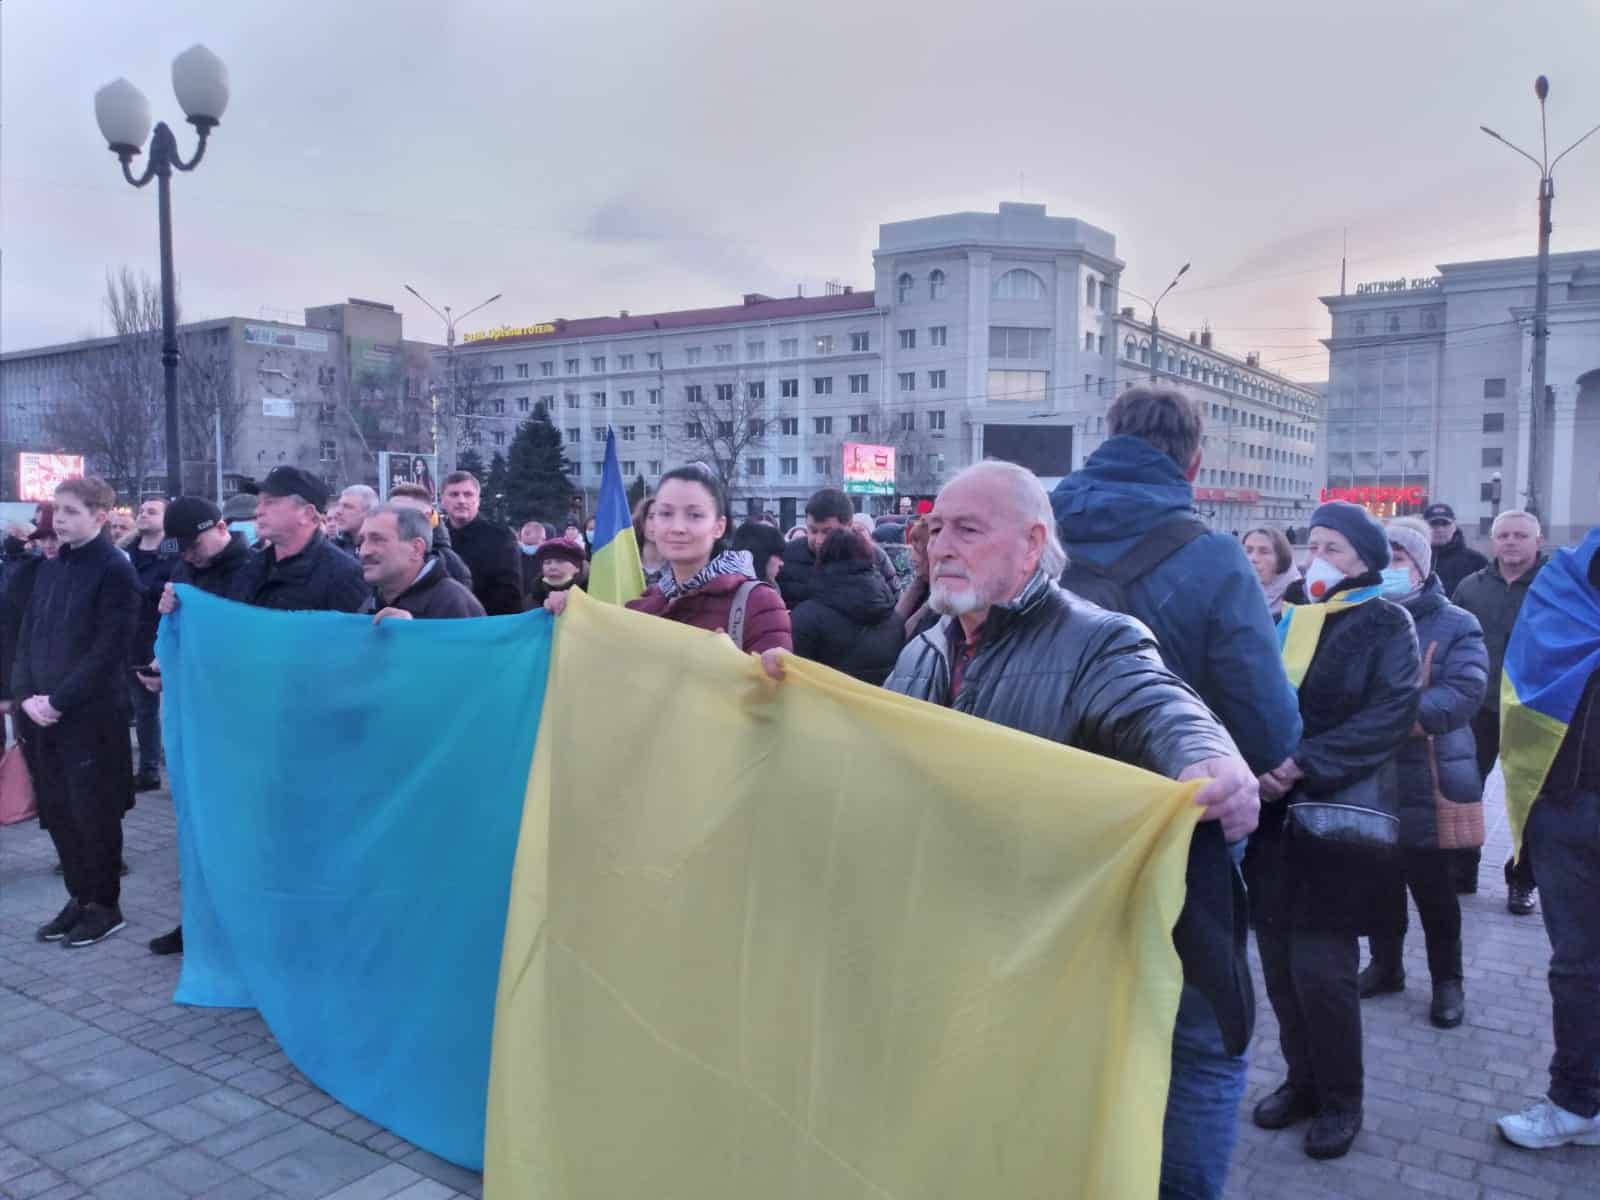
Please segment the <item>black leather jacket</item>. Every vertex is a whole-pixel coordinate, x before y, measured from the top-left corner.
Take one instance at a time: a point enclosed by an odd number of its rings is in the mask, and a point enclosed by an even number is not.
[[[906,645],[885,688],[1174,778],[1193,762],[1239,754],[1235,744],[1198,696],[1164,666],[1151,633],[1135,619],[1073,600],[1045,574],[1037,572],[1015,599],[990,611],[954,702],[950,701],[952,635],[960,630],[954,618],[946,618]],[[1212,1002],[1229,1053],[1242,1054],[1253,1031],[1254,999],[1245,952],[1248,911],[1244,889],[1217,821],[1198,824],[1188,857],[1186,902],[1173,936],[1186,978]]]

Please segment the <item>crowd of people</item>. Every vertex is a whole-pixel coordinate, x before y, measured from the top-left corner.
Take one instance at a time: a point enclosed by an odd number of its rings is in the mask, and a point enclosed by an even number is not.
[[[1286,1076],[1252,1114],[1265,1130],[1308,1121],[1303,1150],[1316,1159],[1345,1155],[1363,1126],[1362,999],[1403,989],[1409,891],[1422,920],[1435,1027],[1460,1027],[1467,1005],[1459,893],[1476,890],[1484,834],[1483,791],[1498,754],[1501,662],[1521,605],[1545,562],[1537,517],[1509,510],[1493,521],[1491,560],[1470,550],[1448,504],[1385,523],[1352,503],[1326,502],[1312,515],[1301,562],[1283,530],[1261,527],[1238,539],[1199,522],[1191,490],[1202,461],[1202,408],[1178,388],[1137,387],[1111,405],[1107,440],[1049,494],[1034,474],[1000,461],[979,462],[947,482],[928,512],[867,517],[835,488],[811,495],[801,525],[785,532],[767,515],[734,524],[722,481],[701,463],[671,469],[632,514],[647,589],[629,608],[729,637],[781,682],[786,654],[816,661],[865,682],[1199,785],[1184,907],[1173,934],[1183,973],[1162,1152],[1163,1196],[1221,1196],[1237,1131],[1255,1009],[1246,945],[1253,928]],[[479,480],[460,470],[444,477],[437,506],[425,485],[399,483],[385,501],[360,484],[332,498],[314,475],[282,466],[225,512],[203,498],[142,501],[120,543],[110,532],[115,497],[100,480],[70,480],[7,545],[0,637],[4,689],[63,868],[68,902],[38,938],[86,947],[120,930],[121,821],[137,790],[159,786],[161,674],[153,651],[158,620],[181,603],[173,583],[262,608],[370,613],[374,621],[492,616],[543,608],[558,615],[588,580],[591,527],[529,518],[514,530],[482,517]],[[1600,968],[1591,921],[1556,924],[1546,917],[1562,973],[1550,1096],[1499,1122],[1504,1136],[1522,1146],[1600,1145]],[[1541,804],[1595,803],[1600,738],[1588,739],[1594,681],[1563,752],[1579,765]],[[1600,913],[1600,830],[1587,829],[1578,868],[1559,869],[1564,906],[1580,894]],[[1511,914],[1535,912],[1539,857],[1527,851],[1505,866]],[[150,943],[156,954],[182,951],[181,927]]]

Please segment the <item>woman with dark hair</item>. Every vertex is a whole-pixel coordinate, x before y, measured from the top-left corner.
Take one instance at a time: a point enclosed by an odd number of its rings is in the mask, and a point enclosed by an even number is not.
[[[757,578],[749,554],[727,549],[729,526],[726,504],[718,478],[707,467],[698,463],[676,468],[661,477],[651,514],[652,536],[666,565],[657,581],[626,607],[711,631],[729,633],[746,653],[763,653],[770,650],[792,651],[790,617],[776,588]],[[559,614],[566,598],[559,593],[546,600],[546,608]]]
[[[1302,576],[1294,563],[1292,547],[1284,533],[1276,528],[1260,527],[1249,531],[1244,536],[1242,545],[1260,583],[1271,614],[1275,620],[1282,614],[1285,590]]]
[[[875,685],[883,684],[894,664],[905,642],[904,620],[896,612],[896,596],[877,568],[870,543],[855,529],[840,527],[827,535],[814,568],[810,597],[796,606],[792,614],[795,653]]]
[[[656,582],[666,565],[654,541],[651,520],[655,497],[645,496],[634,506],[632,517],[633,528],[639,552],[646,588]]]
[[[435,498],[437,494],[426,457],[414,456],[411,482],[426,488],[430,498]]]

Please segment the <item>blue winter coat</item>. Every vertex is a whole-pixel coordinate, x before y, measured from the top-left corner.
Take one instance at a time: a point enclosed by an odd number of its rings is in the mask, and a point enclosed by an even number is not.
[[[1477,769],[1475,739],[1469,723],[1481,705],[1488,681],[1489,657],[1480,623],[1470,612],[1447,602],[1439,576],[1432,575],[1418,596],[1404,604],[1415,622],[1417,639],[1428,677],[1422,692],[1416,732],[1427,735],[1410,737],[1398,754],[1400,794],[1401,843],[1404,848],[1435,849],[1439,844],[1433,765],[1429,762],[1429,738],[1437,768],[1438,789],[1446,800],[1458,804],[1480,804],[1482,782]]]
[[[1128,589],[1131,612],[1154,632],[1165,664],[1199,694],[1233,737],[1248,765],[1259,774],[1274,768],[1290,756],[1302,735],[1298,700],[1282,666],[1278,642],[1260,585],[1237,539],[1226,533],[1210,532],[1189,543]],[[1161,521],[1194,514],[1192,489],[1173,460],[1143,439],[1120,434],[1105,441],[1080,469],[1059,482],[1051,498],[1061,537],[1068,554],[1106,566]]]

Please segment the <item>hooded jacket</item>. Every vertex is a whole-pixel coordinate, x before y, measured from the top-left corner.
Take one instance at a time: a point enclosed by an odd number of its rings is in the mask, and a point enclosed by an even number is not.
[[[171,582],[175,584],[189,584],[208,594],[235,601],[245,601],[243,591],[253,553],[245,536],[238,532],[231,532],[227,546],[203,567],[197,568],[180,559],[172,572]]]
[[[1488,566],[1489,560],[1485,555],[1468,547],[1462,530],[1458,526],[1453,536],[1445,545],[1433,548],[1433,570],[1440,579],[1446,599],[1453,597],[1457,588],[1466,577]]]
[[[1075,599],[1038,571],[1015,598],[991,609],[962,674],[960,689],[950,698],[954,662],[964,643],[959,622],[948,616],[907,644],[885,686],[888,690],[936,703],[1027,733],[1173,777],[1193,763],[1237,753],[1232,739],[1195,694],[1163,664],[1148,631],[1135,620]],[[1229,1054],[1243,1054],[1254,1026],[1254,996],[1245,953],[1248,904],[1218,822],[1201,822],[1193,833],[1186,874],[1187,897],[1173,935],[1186,979],[1211,1002]]]
[[[387,606],[398,608],[418,619],[438,619],[480,617],[486,615],[481,604],[470,590],[450,577],[441,559],[430,554],[419,574],[407,588],[386,605],[382,598],[374,596],[373,610]]]
[[[1301,722],[1295,695],[1282,666],[1277,639],[1260,583],[1237,540],[1228,534],[1210,531],[1184,546],[1127,589],[1131,613],[1152,630],[1167,667],[1198,693],[1232,735],[1249,767],[1260,775],[1286,760],[1301,735]],[[1192,489],[1174,460],[1142,438],[1119,434],[1102,443],[1081,469],[1060,481],[1051,497],[1060,535],[1068,554],[1105,567],[1130,549],[1145,533],[1164,521],[1195,516]]]
[[[797,538],[786,543],[777,585],[786,604],[792,609],[813,596],[817,566],[816,555],[807,539]],[[883,547],[874,540],[867,539],[873,553],[873,565],[897,598],[902,586],[899,573]]]
[[[815,568],[812,575],[812,597],[798,605],[791,614],[795,653],[874,685],[881,685],[892,669],[904,643],[904,622],[895,616],[896,598],[872,561],[852,560],[826,563]]]
[[[1473,615],[1447,601],[1440,579],[1432,575],[1416,596],[1402,602],[1414,621],[1418,644],[1426,669],[1426,682],[1421,691],[1417,722],[1399,754],[1401,846],[1410,849],[1436,849],[1439,843],[1435,774],[1437,769],[1437,789],[1447,801],[1458,804],[1481,804],[1482,780],[1478,774],[1475,743],[1470,721],[1479,708],[1487,685],[1489,662],[1481,628]]]

